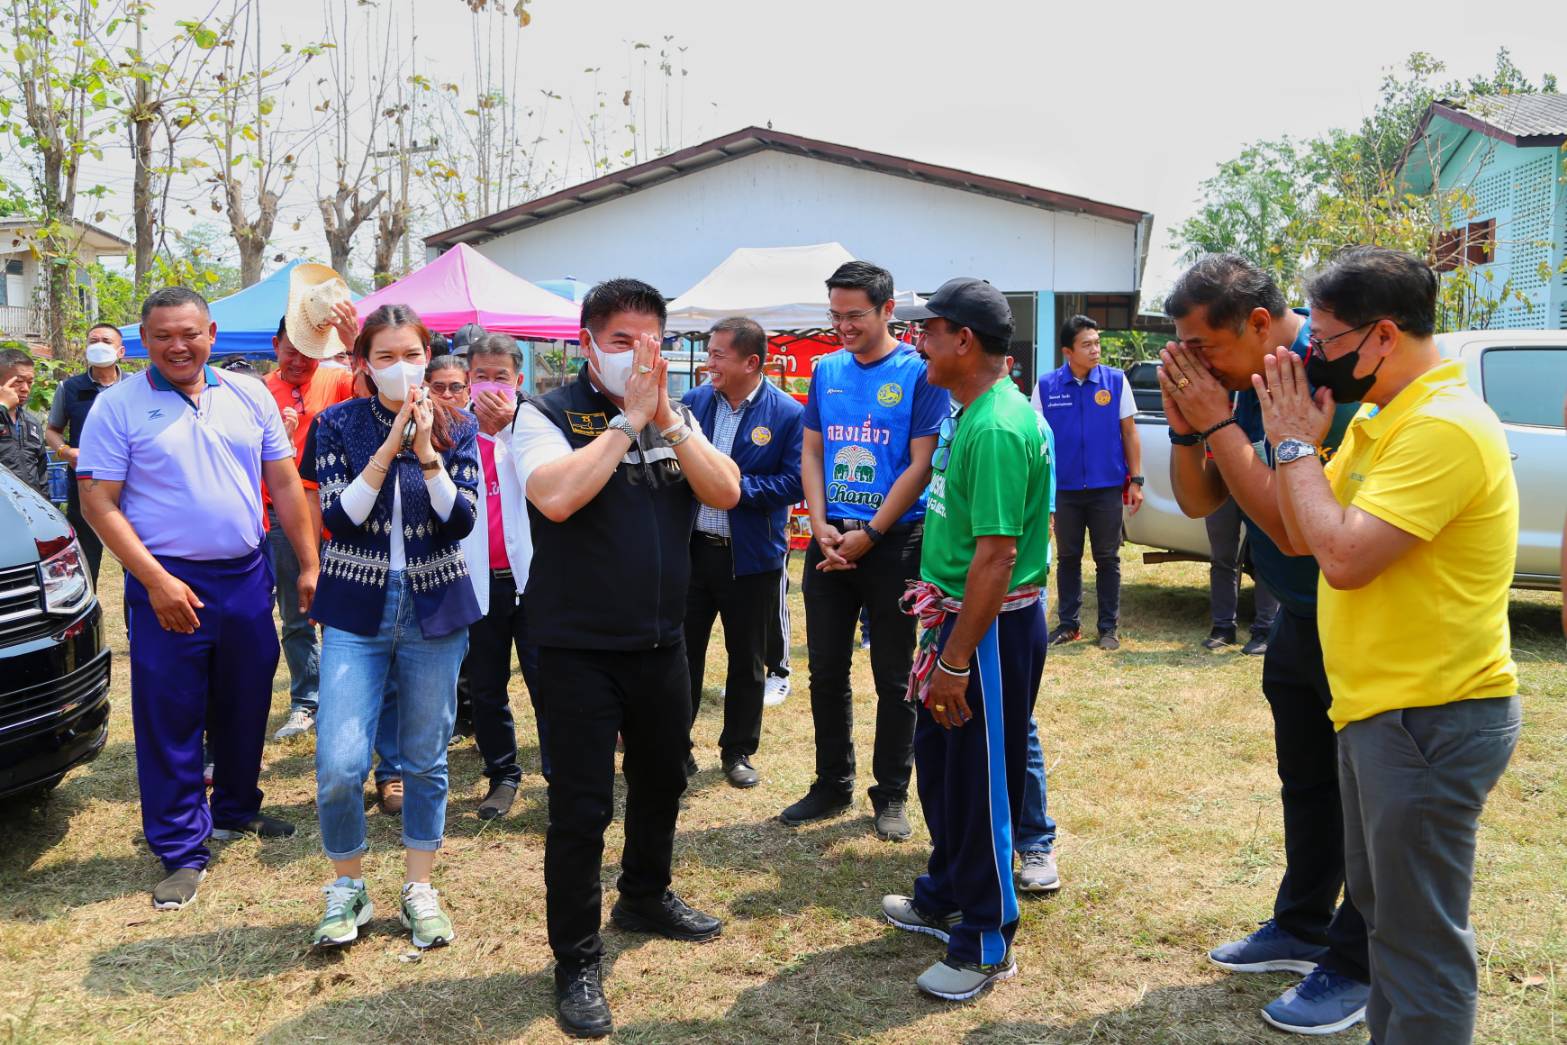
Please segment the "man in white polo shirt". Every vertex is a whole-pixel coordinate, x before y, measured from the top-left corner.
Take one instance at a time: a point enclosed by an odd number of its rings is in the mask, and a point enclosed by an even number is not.
[[[272,621],[273,574],[263,544],[260,485],[265,479],[276,513],[300,562],[298,597],[307,611],[316,587],[318,557],[312,524],[281,415],[262,382],[207,366],[216,330],[203,297],[185,288],[166,288],[148,296],[141,309],[141,335],[153,367],[104,391],[84,426],[77,469],[85,518],[125,567],[133,718],[144,833],[150,848],[163,862],[168,876],[152,891],[156,909],[178,909],[193,900],[210,857],[207,838],[291,836],[293,825],[260,814],[259,767],[280,645]],[[203,778],[202,740],[205,733],[216,766],[209,809]]]

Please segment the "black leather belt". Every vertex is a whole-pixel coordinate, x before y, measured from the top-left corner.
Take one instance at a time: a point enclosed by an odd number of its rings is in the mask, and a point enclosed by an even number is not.
[[[862,530],[867,525],[867,521],[855,519],[827,519],[829,524],[841,531]],[[911,523],[903,523],[894,526],[883,532],[883,536],[903,535],[912,532],[915,524]]]
[[[693,542],[728,548],[731,544],[731,538],[697,530],[693,532]]]

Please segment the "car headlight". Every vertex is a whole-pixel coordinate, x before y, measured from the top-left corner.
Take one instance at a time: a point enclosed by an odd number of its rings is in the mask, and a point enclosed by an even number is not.
[[[53,614],[70,614],[84,607],[93,597],[92,583],[77,540],[73,536],[64,548],[42,558],[40,565],[46,612]]]

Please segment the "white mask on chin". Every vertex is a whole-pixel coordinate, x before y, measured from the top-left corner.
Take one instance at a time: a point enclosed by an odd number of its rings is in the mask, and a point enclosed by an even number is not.
[[[392,402],[401,402],[406,400],[411,390],[422,386],[426,369],[424,364],[399,361],[380,368],[370,367],[370,374],[380,393]]]
[[[627,381],[633,369],[635,352],[629,350],[618,353],[605,353],[597,344],[590,330],[589,335],[590,346],[594,354],[594,361],[602,388],[611,395],[621,398],[625,397]]]

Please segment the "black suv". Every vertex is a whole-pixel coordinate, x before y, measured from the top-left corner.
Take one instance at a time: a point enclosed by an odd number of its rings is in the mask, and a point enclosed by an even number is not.
[[[47,794],[71,768],[96,758],[106,742],[110,707],[108,698],[110,655],[104,640],[101,609],[72,528],[57,509],[7,469],[0,466],[0,799],[22,800]]]

